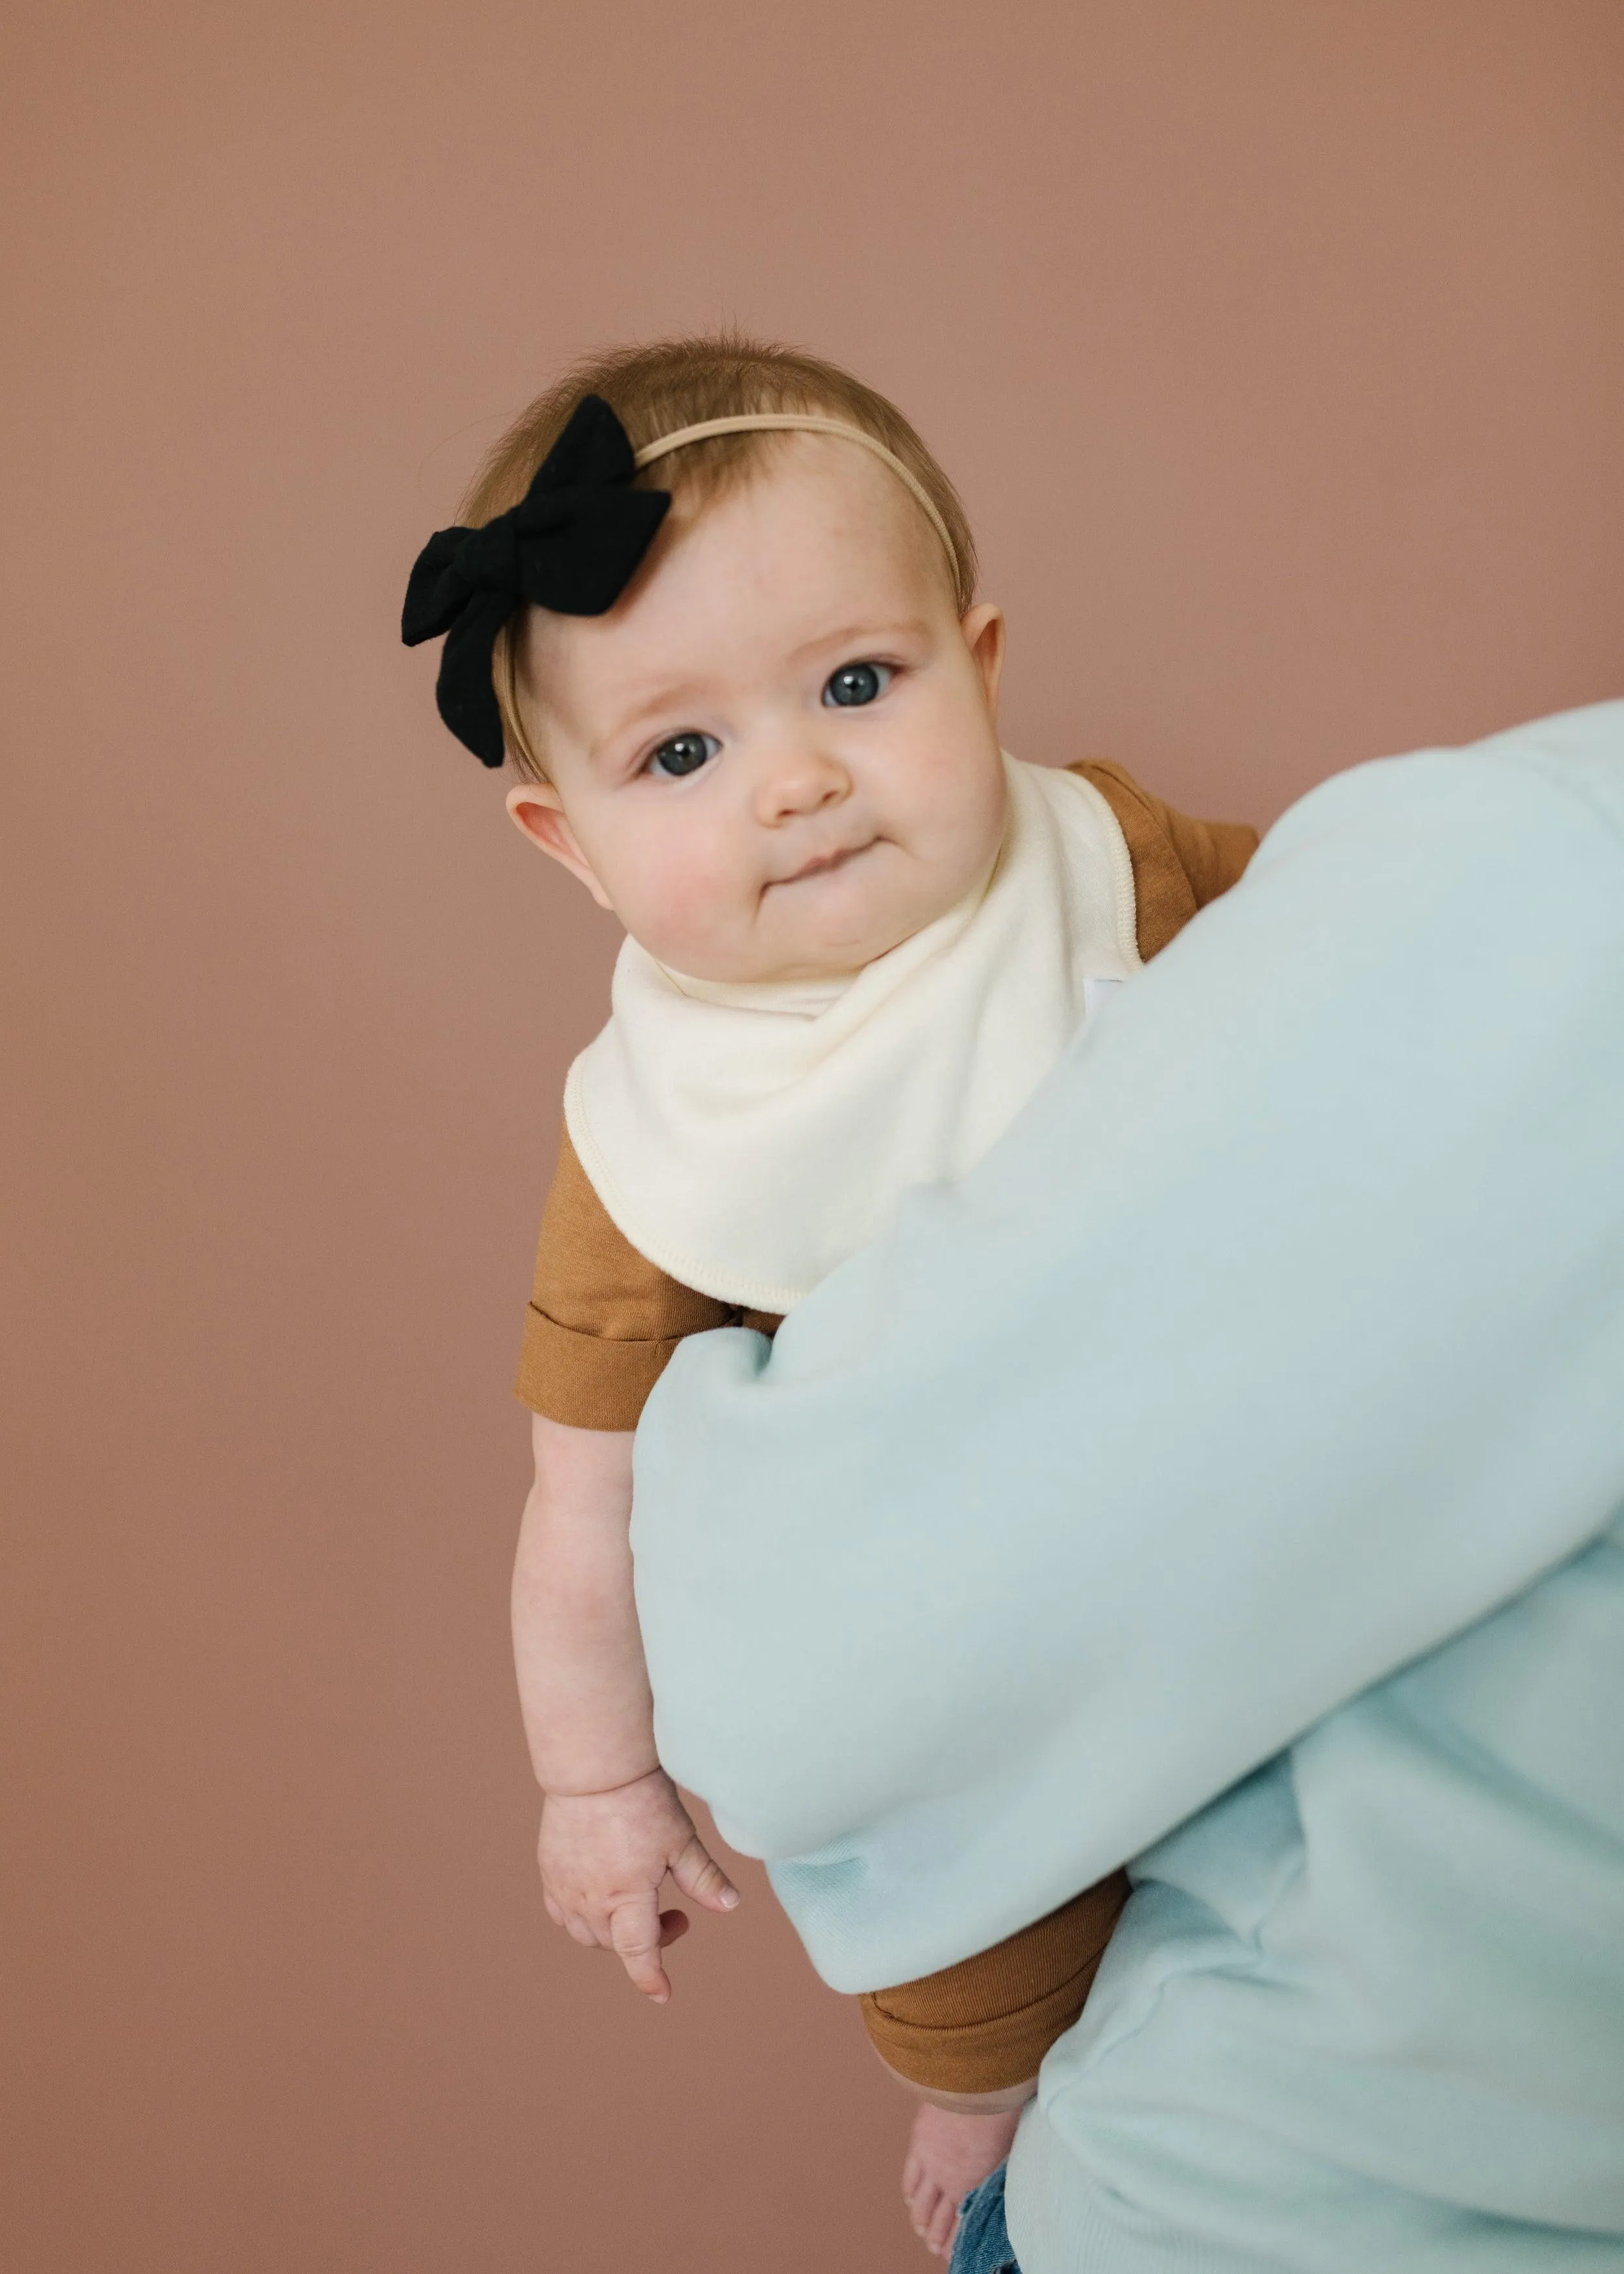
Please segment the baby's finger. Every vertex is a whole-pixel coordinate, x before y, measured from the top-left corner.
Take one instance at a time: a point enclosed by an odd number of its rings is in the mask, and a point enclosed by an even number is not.
[[[671,1864],[671,1873],[680,1891],[714,1910],[726,1911],[735,1908],[741,1898],[696,1835],[692,1836]]]
[[[566,1914],[561,1921],[571,1938],[585,1947],[593,1948],[601,1946],[601,1938],[588,1920],[577,1914]]]
[[[609,1941],[635,1987],[658,2003],[668,2002],[672,1989],[658,1956],[664,1937],[653,1893],[650,1892],[619,1906],[609,1916]]]
[[[689,1931],[689,1922],[687,1914],[678,1909],[671,1909],[659,1913],[659,1938],[661,1947],[667,1946]]]

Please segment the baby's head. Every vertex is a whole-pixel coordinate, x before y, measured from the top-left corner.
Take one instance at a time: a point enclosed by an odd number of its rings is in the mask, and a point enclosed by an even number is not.
[[[576,371],[522,418],[489,459],[463,516],[478,525],[517,502],[583,395],[606,399],[637,451],[682,428],[717,418],[786,412],[824,417],[873,438],[914,479],[850,436],[802,430],[739,432],[683,445],[640,471],[635,486],[671,493],[667,516],[633,579],[606,614],[589,617],[526,607],[498,638],[493,669],[508,756],[523,779],[508,806],[527,837],[572,871],[655,958],[678,972],[718,982],[813,979],[856,970],[939,917],[987,878],[1003,839],[1006,794],[996,722],[1004,628],[998,609],[974,601],[973,541],[953,488],[898,411],[844,373],[802,355],[723,338],[625,350]]]

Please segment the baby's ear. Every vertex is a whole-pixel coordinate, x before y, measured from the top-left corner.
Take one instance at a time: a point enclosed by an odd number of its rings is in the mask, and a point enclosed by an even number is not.
[[[1006,645],[1005,623],[1001,608],[990,602],[982,602],[969,609],[961,619],[961,629],[981,678],[989,713],[996,724],[1000,685]]]
[[[529,840],[563,866],[584,885],[599,906],[609,910],[613,906],[581,848],[567,817],[559,794],[550,783],[523,783],[508,792],[506,808],[515,825]]]

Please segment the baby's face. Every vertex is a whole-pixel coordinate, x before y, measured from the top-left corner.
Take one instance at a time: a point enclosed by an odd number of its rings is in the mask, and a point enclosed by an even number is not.
[[[989,874],[1002,840],[1006,795],[995,719],[1003,620],[987,605],[959,619],[938,539],[902,483],[868,451],[839,439],[795,434],[752,478],[658,540],[649,567],[607,616],[587,620],[530,611],[521,651],[522,699],[552,779],[513,792],[509,809],[526,832],[576,872],[658,960],[694,977],[735,982],[815,978],[856,970],[944,914]]]

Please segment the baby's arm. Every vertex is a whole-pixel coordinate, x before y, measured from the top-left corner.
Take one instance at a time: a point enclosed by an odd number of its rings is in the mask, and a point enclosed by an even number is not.
[[[521,1704],[535,1773],[545,1795],[538,1855],[548,1914],[582,1944],[614,1949],[635,1985],[659,2003],[671,1995],[659,1950],[688,1928],[685,1913],[658,1909],[658,1890],[668,1871],[682,1892],[715,1910],[731,1909],[739,1896],[706,1850],[655,1751],[650,1691],[635,1608],[628,1531],[632,1491],[631,1434],[569,1427],[533,1416],[536,1479],[525,1505],[513,1581],[513,1634]]]

